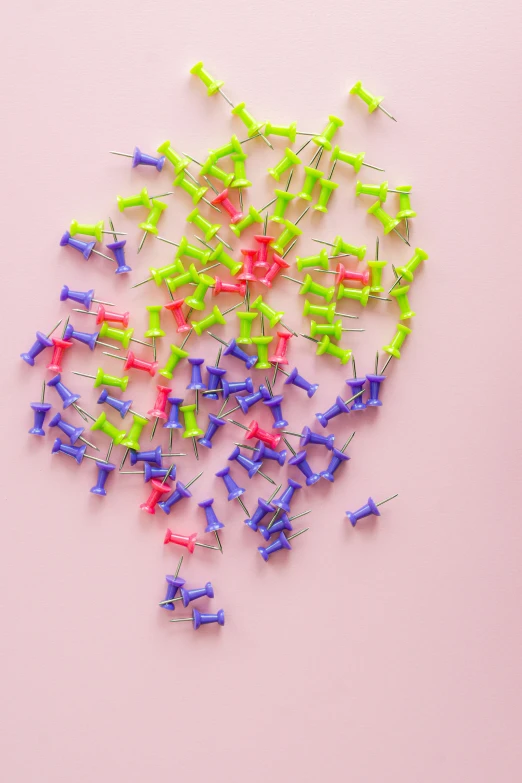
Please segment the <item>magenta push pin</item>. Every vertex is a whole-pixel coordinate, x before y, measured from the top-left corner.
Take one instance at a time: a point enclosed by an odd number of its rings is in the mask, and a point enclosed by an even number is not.
[[[166,407],[168,396],[172,389],[162,385],[157,385],[157,396],[153,408],[147,412],[147,415],[155,419],[150,439],[151,441],[153,439],[158,423],[159,419],[167,420]]]
[[[169,622],[179,622],[192,621],[194,630],[198,630],[203,625],[214,623],[224,627],[225,621],[224,609],[220,609],[216,614],[201,613],[196,609],[192,609],[193,614],[192,618],[178,618],[170,620]]]
[[[95,485],[90,490],[91,493],[99,496],[106,496],[107,493],[105,487],[109,474],[114,471],[116,466],[110,462],[96,461],[97,471],[97,480]]]
[[[219,205],[223,207],[230,216],[230,223],[234,225],[242,220],[244,216],[242,211],[236,208],[229,198],[229,189],[226,188],[214,198],[211,203],[216,206]]]
[[[58,327],[61,324],[62,320],[60,320],[47,336],[38,330],[36,333],[36,339],[29,351],[19,355],[25,362],[31,366],[34,366],[36,357],[45,349],[53,346],[52,339],[49,339],[51,335]]]
[[[289,541],[305,532],[306,532],[310,529],[306,528],[295,533],[287,538],[284,532],[282,531],[272,544],[267,547],[258,547],[258,549],[264,561],[268,561],[271,555],[278,551],[285,549],[291,550],[292,548]]]
[[[166,159],[164,155],[157,157],[144,153],[136,146],[132,154],[115,151],[110,151],[110,153],[119,156],[127,157],[132,159],[132,169],[140,165],[151,166],[155,167],[160,172],[163,168]]]
[[[380,516],[380,513],[378,507],[391,500],[397,497],[399,493],[397,493],[378,503],[375,503],[373,499],[369,496],[367,503],[355,511],[354,512],[346,511],[346,515],[349,519],[353,527],[362,519],[371,515]]]
[[[205,530],[206,533],[214,533],[218,545],[221,552],[223,554],[222,546],[218,531],[224,527],[223,523],[220,522],[213,508],[214,498],[210,498],[199,503],[198,506],[204,510],[207,523]],[[214,597],[212,591],[212,595],[208,594],[208,597]],[[183,602],[186,607],[185,600]],[[210,583],[206,584],[210,586]],[[194,597],[200,597],[199,595]]]
[[[48,412],[52,406],[48,403],[45,403],[45,392],[46,384],[44,380],[42,387],[42,390],[40,402],[29,403],[34,413],[34,418],[33,427],[28,432],[31,434],[39,436],[44,436],[45,432],[43,428],[43,423]]]
[[[81,253],[87,261],[93,253],[106,259],[112,261],[110,257],[94,249],[96,243],[95,241],[87,242],[71,237],[70,231],[65,231],[60,240],[60,246],[69,246]]]

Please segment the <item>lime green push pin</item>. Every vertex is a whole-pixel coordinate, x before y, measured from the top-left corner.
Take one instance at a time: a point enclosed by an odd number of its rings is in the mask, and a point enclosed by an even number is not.
[[[241,153],[242,151],[241,143],[236,135],[232,135],[230,142],[214,150],[209,150],[209,157],[213,158],[214,161],[220,160],[224,157],[228,157],[232,155],[232,154]]]
[[[333,286],[328,288],[314,281],[310,275],[306,273],[304,280],[301,281],[289,276],[281,275],[284,278],[300,285],[299,294],[306,295],[304,294],[311,293],[317,295],[324,299],[327,303],[331,302],[335,292],[335,287]]]
[[[344,125],[344,122],[338,117],[334,115],[330,115],[328,124],[320,135],[314,136],[311,139],[313,143],[329,151],[332,148],[331,141],[338,129]]]
[[[324,173],[311,166],[304,166],[305,177],[302,189],[300,193],[298,193],[297,197],[307,201],[312,201],[312,192],[317,182],[324,177]]]
[[[191,283],[198,284],[199,282],[199,274],[194,264],[190,264],[189,270],[172,278],[166,278],[166,284],[170,291],[172,292],[183,286]]]
[[[274,340],[273,336],[257,336],[252,338],[251,343],[256,346],[258,359],[254,367],[259,370],[266,370],[271,369],[272,366],[268,359],[269,345]]]
[[[276,242],[271,245],[273,251],[280,255],[282,255],[286,246],[296,238],[302,235],[302,230],[298,228],[297,224],[285,219],[282,222],[284,228]]]
[[[311,319],[310,326],[310,336],[314,337],[327,335],[338,341],[341,340],[343,331],[341,318],[339,319],[332,324],[319,324],[315,321]]]
[[[208,290],[214,285],[214,279],[208,275],[200,272],[197,286],[192,295],[185,298],[185,304],[186,304],[193,309],[201,311],[205,309],[206,305],[204,300]]]
[[[276,311],[263,301],[261,294],[250,304],[252,308],[257,310],[265,316],[268,320],[271,328],[274,328],[281,320],[284,315],[284,311]]]
[[[397,230],[396,227],[400,221],[386,213],[382,207],[380,202],[376,201],[367,211],[368,213],[373,215],[380,221],[383,226],[385,236],[393,230],[406,244],[410,245],[406,238],[401,235]]]
[[[396,216],[397,219],[402,220],[407,220],[416,217],[417,213],[411,209],[410,196],[412,188],[408,185],[403,186],[397,186],[397,190],[393,192],[399,193],[399,211]]]
[[[319,268],[325,271],[329,270],[329,257],[326,249],[322,249],[318,254],[305,257],[296,256],[296,265],[299,272],[306,268]]]
[[[199,187],[186,177],[185,172],[181,171],[175,178],[173,182],[174,186],[180,187],[190,195],[194,204],[197,205],[204,196],[208,188],[204,187]],[[205,198],[206,204],[211,204]]]
[[[149,268],[150,276],[146,279],[130,287],[135,288],[149,282],[154,281],[159,288],[167,278],[184,273],[184,268],[182,263],[177,257],[173,263],[157,269],[155,268]]]
[[[170,145],[170,140],[167,140],[158,147],[157,151],[168,159],[174,167],[176,175],[185,170],[190,163],[190,159],[176,152]]]
[[[224,325],[226,324],[226,320],[217,306],[214,306],[210,315],[199,321],[191,321],[192,325],[197,335],[201,336],[202,332],[207,330],[217,324]]]
[[[256,320],[258,316],[258,312],[240,311],[235,313],[240,321],[240,331],[239,336],[236,340],[236,344],[251,344],[252,340],[251,333],[254,320]]]
[[[274,124],[267,122],[265,125],[265,134],[268,136],[275,135],[288,138],[290,143],[294,145],[295,141],[297,132],[297,125],[295,122],[291,123],[287,126],[274,125]]]
[[[409,327],[399,323],[396,328],[396,332],[389,345],[383,346],[383,350],[391,356],[399,360],[401,357],[400,350],[406,338],[412,331]]]
[[[204,233],[205,239],[208,243],[215,236],[221,227],[219,224],[212,224],[200,214],[197,206],[187,217],[187,222],[192,223]]]
[[[329,324],[333,323],[335,315],[346,318],[357,319],[359,316],[338,312],[336,310],[336,303],[334,302],[328,305],[322,305],[312,304],[309,300],[305,300],[303,311],[303,315],[307,316],[311,315],[323,317]]]
[[[131,341],[139,343],[151,348],[150,344],[133,338],[134,328],[130,328],[121,329],[111,325],[107,322],[103,322],[100,326],[99,336],[114,340],[120,342],[124,348],[128,349]]]
[[[106,417],[106,415],[103,411],[91,427],[91,431],[101,431],[116,445],[120,445],[126,436],[126,432],[123,430],[118,430]]]
[[[225,188],[231,184],[234,178],[234,174],[223,170],[216,163],[214,157],[208,157],[206,161],[202,164],[200,172],[203,177],[211,176],[223,183]]]
[[[214,263],[218,263],[228,268],[232,276],[238,275],[242,268],[242,262],[237,261],[227,254],[222,243],[220,242],[212,252],[209,260]]]
[[[245,102],[241,102],[232,109],[232,114],[238,117],[246,127],[249,138],[258,135],[265,124],[265,121],[257,121],[253,116],[246,108]]]
[[[327,354],[339,359],[341,365],[347,364],[350,360],[353,352],[349,349],[344,349],[332,342],[328,335],[324,335],[320,342],[317,344],[316,355],[322,355]]]
[[[342,161],[353,167],[355,173],[358,173],[362,165],[363,166],[379,171],[383,172],[384,169],[364,162],[365,153],[363,152],[357,154],[348,152],[340,149],[339,146],[335,146],[332,152],[331,158],[332,162]]]
[[[159,374],[168,379],[172,379],[174,370],[181,360],[188,357],[188,352],[171,343],[170,347],[171,353],[165,365],[165,367],[159,370]]]
[[[286,148],[282,159],[272,168],[268,169],[268,173],[278,182],[279,182],[281,175],[291,167],[301,164],[301,160],[290,148]]]
[[[243,219],[234,225],[232,224],[229,225],[230,230],[238,237],[240,237],[242,232],[249,227],[255,223],[263,223],[263,219],[260,213],[251,205],[248,212]]]
[[[146,237],[148,233],[155,235],[159,234],[157,226],[163,211],[167,209],[167,204],[163,202],[153,199],[151,202],[151,208],[148,216],[145,221],[139,224],[139,228],[143,230],[144,234],[137,251],[139,253],[143,246]]]
[[[405,266],[397,267],[397,274],[399,275],[393,287],[404,277],[410,283],[413,281],[415,272],[420,263],[428,259],[428,255],[423,249],[416,247],[414,253],[414,254]]]
[[[368,107],[369,113],[373,113],[378,108],[394,121],[398,122],[381,104],[383,97],[381,96],[375,96],[363,87],[361,82],[358,80],[350,90],[350,94],[357,95]]]
[[[102,234],[113,234],[115,237],[115,241],[117,241],[116,234],[125,235],[126,232],[104,231],[104,221],[102,220],[95,224],[81,224],[74,220],[71,223],[69,231],[70,235],[74,236],[78,234],[92,236],[99,242],[102,242]]]
[[[185,428],[182,438],[195,438],[203,436],[203,431],[198,426],[196,416],[196,404],[190,404],[192,405],[181,406],[178,411],[183,414],[184,420]]]
[[[384,288],[382,284],[382,272],[387,262],[379,260],[379,239],[377,236],[376,241],[376,245],[375,260],[369,261],[367,262],[370,270],[370,290],[371,294],[380,293],[384,291]]]
[[[395,298],[399,307],[401,313],[400,320],[406,320],[415,316],[415,312],[411,310],[408,299],[408,293],[410,289],[410,286],[401,286],[390,292],[390,295]]]
[[[338,289],[337,300],[344,298],[352,299],[359,302],[362,307],[366,307],[370,296],[370,287],[366,286],[361,289],[347,287],[342,284],[340,284]]]
[[[246,188],[251,186],[252,182],[247,179],[246,174],[245,162],[247,158],[246,154],[242,152],[232,154],[231,158],[234,164],[234,173],[232,182],[230,186],[232,188]]]
[[[285,219],[285,213],[291,201],[296,198],[296,195],[288,192],[277,189],[273,191],[276,196],[275,205],[272,213],[269,219],[272,222],[279,223],[283,223]]]
[[[162,305],[153,306],[147,306],[146,309],[149,314],[149,328],[144,334],[145,337],[150,338],[165,337],[165,331],[161,328],[160,315],[163,309]]]
[[[151,205],[147,189],[143,188],[138,194],[127,197],[117,196],[117,202],[119,210],[122,212],[127,208],[141,206],[150,209]]]
[[[326,179],[319,179],[320,191],[317,203],[314,206],[314,210],[325,214],[328,210],[328,202],[333,192],[339,187],[338,183],[333,182],[330,178]]]
[[[377,198],[381,203],[385,203],[388,193],[399,193],[402,191],[398,190],[390,189],[387,180],[379,184],[364,184],[357,180],[356,187],[356,195],[368,195]]]
[[[102,385],[120,388],[123,392],[126,390],[129,379],[127,375],[122,378],[105,373],[100,366],[97,370],[96,376],[75,371],[71,371],[77,375],[93,379],[95,381],[94,386],[96,388]]]
[[[144,427],[149,423],[149,419],[136,413],[133,416],[133,422],[125,439],[120,444],[127,449],[131,449],[135,451],[140,451],[141,449],[139,441]]]
[[[214,79],[204,67],[203,62],[198,62],[190,69],[190,73],[197,76],[207,88],[207,92],[208,96],[212,96],[217,92],[221,93],[221,89],[224,85],[224,81]]]
[[[360,262],[364,259],[366,252],[366,246],[355,246],[348,243],[338,234],[334,239],[333,243],[328,242],[316,238],[312,238],[312,241],[329,246],[333,248],[332,253],[333,257],[345,255],[349,255],[357,257]]]
[[[212,253],[210,249],[205,251],[189,243],[186,237],[182,235],[175,258],[179,259],[185,256],[195,259],[205,266],[210,260]]]

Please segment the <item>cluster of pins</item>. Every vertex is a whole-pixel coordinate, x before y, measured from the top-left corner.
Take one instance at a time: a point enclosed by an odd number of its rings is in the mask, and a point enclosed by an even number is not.
[[[384,297],[383,272],[387,262],[380,259],[378,237],[374,259],[366,260],[366,248],[337,235],[332,241],[313,239],[323,247],[316,254],[295,256],[295,267],[303,279],[287,273],[292,264],[286,259],[302,235],[301,221],[313,211],[324,215],[339,184],[333,181],[335,168],[385,170],[366,161],[364,152],[350,152],[333,143],[344,121],[331,114],[322,131],[299,131],[296,123],[282,125],[256,119],[243,102],[235,103],[223,92],[224,82],[212,77],[200,61],[190,71],[204,83],[208,96],[221,95],[246,130],[243,139],[236,135],[200,159],[175,149],[169,139],[158,146],[156,153],[110,151],[114,155],[131,159],[132,168],[147,166],[160,173],[173,167],[173,189],[149,195],[147,188],[115,199],[119,212],[143,210],[135,255],[140,254],[149,235],[175,249],[174,259],[133,285],[133,289],[153,282],[164,294],[163,301],[147,306],[148,327],[138,339],[129,323],[131,314],[96,296],[94,290],[80,291],[62,286],[59,301],[75,304],[58,337],[63,318],[48,332],[36,332],[36,340],[22,358],[31,367],[48,350],[50,378],[43,383],[39,401],[31,403],[34,419],[30,434],[45,437],[44,425],[52,404],[45,399],[48,386],[66,413],[56,412],[46,425],[61,430],[50,451],[83,463],[84,458],[96,462],[97,478],[89,492],[105,497],[110,475],[140,475],[149,488],[138,508],[149,514],[170,514],[179,502],[193,497],[189,489],[203,474],[203,470],[185,483],[178,479],[175,459],[188,456],[174,447],[173,438],[191,439],[195,460],[200,460],[200,448],[212,450],[216,436],[231,425],[244,431],[244,442],[235,442],[226,465],[214,475],[222,481],[228,501],[237,501],[246,516],[245,524],[263,538],[258,551],[265,562],[310,528],[295,530],[291,522],[311,513],[311,509],[292,514],[293,497],[303,487],[293,477],[280,484],[270,475],[270,467],[290,466],[309,488],[322,479],[333,484],[337,470],[350,458],[346,452],[355,433],[338,449],[333,435],[322,435],[305,426],[300,433],[288,429],[283,394],[275,391],[277,380],[312,399],[319,385],[288,366],[290,345],[305,344],[301,337],[315,344],[317,355],[328,355],[353,368],[348,399],[338,396],[328,410],[314,414],[323,429],[339,415],[381,407],[380,391],[390,359],[400,359],[402,346],[411,329],[403,323],[414,316],[407,297],[418,266],[429,256],[418,246],[407,264],[391,267],[396,280]],[[397,304],[400,314],[394,335],[381,349],[388,357],[379,371],[380,353],[376,354],[375,371],[358,378],[352,350],[339,345],[345,333],[365,331],[345,325],[358,315],[342,311],[339,300],[364,308],[372,301]],[[117,275],[132,273],[126,259],[127,241],[110,218],[90,224],[73,220],[61,237],[60,246],[79,252],[85,261],[97,256],[112,262]],[[411,185],[365,184],[357,181],[355,195],[376,199],[367,211],[381,223],[385,235],[393,232],[410,246]],[[289,147],[267,173],[278,184],[271,199],[259,209],[244,202],[251,184],[247,171],[248,153],[257,141],[273,149],[272,138],[280,136]],[[72,374],[93,380],[103,412],[94,416],[64,377],[63,364],[78,353],[78,368],[85,345],[93,352],[102,346],[103,363],[123,362],[122,375],[99,366],[94,374],[71,368]],[[198,533],[181,533],[168,527],[163,543],[179,545],[192,554],[196,547],[223,553],[220,522],[212,497],[199,501],[209,539],[200,542]],[[265,298],[280,277],[299,285],[299,294],[305,297],[303,315],[309,317],[309,333],[298,332]],[[173,196],[191,200],[187,233],[176,240],[160,235],[159,224]],[[194,600],[214,597],[212,585],[188,590],[179,574],[182,557],[175,575],[167,577],[167,596],[160,606],[172,611],[180,600],[185,608]],[[136,410],[132,399],[123,399],[133,370],[153,378],[158,374],[165,380],[157,385],[147,410]],[[256,475],[275,487],[266,499],[259,497],[253,514],[247,509],[242,488],[231,473],[239,471],[252,480]],[[214,363],[204,366],[204,358],[189,355],[185,347],[191,335],[207,334],[220,345]],[[364,102],[371,113],[378,109],[395,119],[359,81],[349,92]],[[353,527],[366,516],[379,514],[378,507],[395,496],[376,503],[370,498],[359,510],[345,512]],[[194,609],[192,615],[171,621],[192,621],[195,629],[210,623],[224,624],[224,613],[204,614]],[[238,336],[227,341],[215,333],[233,310]],[[201,400],[219,401],[218,413],[209,413],[205,429],[198,422]],[[272,419],[269,430],[250,417],[252,407],[267,408]],[[252,240],[236,251],[223,235],[227,227],[235,241],[252,232]],[[220,294],[238,296],[238,302],[224,310],[214,303]],[[107,439],[107,450],[84,437],[87,429]],[[168,333],[170,339],[165,363],[158,361],[157,350]],[[216,224],[200,211],[203,203],[221,216]],[[84,331],[83,316],[95,317],[96,331]],[[336,275],[333,287],[316,279],[315,274]],[[312,467],[314,450],[326,457],[320,467]],[[383,208],[390,193],[397,202],[396,211]],[[254,383],[250,370],[265,372],[264,382]],[[174,379],[186,389],[182,394],[167,383]],[[303,173],[301,187],[290,189],[301,169]],[[303,202],[296,218],[289,220],[290,209]],[[150,443],[163,434],[169,446]],[[182,381],[183,366],[190,370],[189,382]],[[114,446],[120,449],[116,462],[110,462]],[[248,417],[248,424],[237,420],[236,411]],[[306,164],[308,145],[316,149]],[[181,343],[170,342],[173,329]],[[251,297],[251,286],[264,292]],[[110,256],[95,247],[103,243]],[[235,365],[236,378],[226,376]],[[222,267],[228,272],[228,279],[220,277]],[[232,367],[220,366],[226,357]]]

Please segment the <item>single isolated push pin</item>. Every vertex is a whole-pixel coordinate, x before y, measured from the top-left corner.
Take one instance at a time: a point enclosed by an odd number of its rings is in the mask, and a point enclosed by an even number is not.
[[[46,384],[43,380],[41,398],[39,402],[29,403],[34,413],[34,418],[33,427],[28,432],[31,434],[44,437],[45,433],[43,426],[47,413],[52,408],[51,404],[45,402],[45,394]]]
[[[350,90],[350,94],[356,95],[367,105],[369,113],[373,113],[378,108],[394,121],[397,122],[396,118],[394,117],[381,105],[383,98],[382,96],[375,96],[363,87],[361,81],[357,81]]]
[[[140,165],[151,166],[155,167],[158,171],[162,171],[165,161],[165,156],[155,157],[148,154],[142,153],[140,149],[136,146],[132,154],[114,151],[110,151],[110,154],[131,158],[132,160],[132,169]]]
[[[346,511],[346,515],[349,519],[353,527],[362,519],[371,515],[380,516],[380,513],[378,507],[397,497],[398,493],[376,504],[371,497],[369,497],[367,503],[355,511],[354,512]]]

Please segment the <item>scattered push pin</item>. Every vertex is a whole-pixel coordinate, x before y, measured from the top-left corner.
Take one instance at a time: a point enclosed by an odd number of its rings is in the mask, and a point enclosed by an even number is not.
[[[380,513],[378,507],[397,497],[398,493],[378,503],[375,503],[371,497],[369,497],[367,503],[355,511],[354,512],[346,511],[346,515],[349,519],[353,527],[362,519],[371,515],[380,516]]]
[[[88,346],[91,351],[94,351],[96,345],[102,345],[111,348],[116,347],[99,339],[102,329],[98,332],[91,333],[75,330],[72,324],[68,323],[64,331],[63,339],[66,341],[74,340]],[[106,326],[105,322],[102,326]],[[130,331],[132,334],[132,328]]]
[[[274,513],[275,508],[270,502],[281,489],[281,485],[279,485],[267,501],[262,498],[258,498],[258,505],[252,517],[244,520],[244,524],[248,526],[252,531],[257,532],[260,524],[266,516]]]
[[[74,219],[71,223],[69,231],[70,235],[74,236],[78,234],[89,236],[93,236],[98,242],[102,242],[103,234],[124,235],[127,232],[116,232],[113,230],[109,231],[104,229],[104,221],[102,220],[95,224],[81,224]]]
[[[181,595],[178,597],[171,600],[175,601],[182,601],[184,608],[187,608],[190,603],[195,600],[206,597],[210,598],[214,598],[214,591],[211,583],[207,582],[205,586],[201,588],[197,588],[188,590],[182,587],[180,591]]]
[[[303,448],[311,444],[324,446],[327,450],[332,451],[334,447],[335,435],[333,434],[326,436],[312,432],[308,426],[304,426],[300,438],[300,447]]]
[[[175,490],[172,493],[166,500],[158,503],[159,508],[167,515],[171,513],[172,507],[183,499],[193,497],[188,488],[197,481],[201,477],[203,473],[201,472],[192,479],[187,484],[183,484],[181,481],[177,481]]]
[[[167,420],[166,407],[168,395],[172,390],[171,388],[161,385],[157,385],[157,396],[153,408],[147,412],[147,416],[155,417],[155,420],[150,438],[150,440],[153,440],[158,423],[160,419]]]
[[[170,493],[171,487],[165,483],[171,471],[173,466],[171,466],[161,482],[156,479],[152,479],[151,483],[152,489],[147,500],[139,506],[141,510],[145,511],[150,514],[155,514],[155,508],[163,494]]]
[[[127,375],[122,378],[105,373],[103,369],[99,367],[96,375],[87,374],[72,370],[73,374],[83,377],[91,378],[95,381],[94,386],[96,388],[102,385],[115,387],[125,391],[127,387],[129,379]]]
[[[173,464],[166,468],[159,468],[147,462],[143,462],[143,470],[129,471],[119,471],[123,475],[144,475],[144,483],[148,483],[153,479],[161,479],[166,478],[174,481],[176,477],[176,466]]]
[[[324,413],[316,413],[315,415],[317,419],[324,428],[326,428],[329,421],[342,413],[350,413],[349,403],[363,392],[359,392],[358,394],[346,401],[343,401],[341,397],[337,396],[335,403]]]
[[[179,573],[183,560],[183,555],[179,560],[175,575],[166,575],[167,589],[165,600],[159,604],[164,608],[171,611],[175,609],[175,605],[172,602],[176,596],[179,589],[184,586],[185,580],[181,577],[179,577]]]
[[[339,161],[343,162],[353,167],[355,174],[360,171],[361,165],[381,172],[385,169],[364,162],[365,156],[365,152],[355,153],[351,153],[345,150],[341,150],[339,146],[335,146],[332,152],[331,159],[333,163],[337,163]]]
[[[319,481],[321,477],[320,474],[314,472],[308,462],[306,449],[293,456],[288,460],[288,465],[296,466],[305,477],[307,486],[311,486]]]
[[[91,493],[99,496],[106,496],[107,492],[105,488],[106,483],[110,474],[115,470],[116,466],[111,463],[98,460],[96,463],[97,469],[97,479],[95,485],[90,490]]]
[[[183,546],[192,554],[194,552],[195,546],[219,551],[219,548],[215,546],[211,546],[197,541],[197,534],[194,533],[187,536],[182,534],[174,533],[169,529],[167,529],[164,540],[164,544],[168,544],[171,543]],[[195,613],[198,610],[194,610]]]
[[[275,485],[275,482],[268,476],[259,469],[262,467],[262,462],[249,459],[240,452],[240,447],[236,446],[232,453],[228,458],[228,461],[235,461],[244,468],[247,473],[249,478],[251,478],[255,475],[259,474],[260,475],[271,484]]]
[[[216,614],[201,613],[196,609],[192,609],[193,614],[192,618],[178,618],[168,621],[171,622],[177,622],[192,621],[194,630],[198,630],[203,625],[214,623],[216,623],[222,627],[225,623],[225,617],[223,608],[219,610]],[[197,543],[199,544],[196,545],[203,546],[205,545]],[[215,548],[214,546],[209,548]]]
[[[153,377],[156,373],[157,369],[159,365],[157,361],[150,362],[139,358],[131,351],[129,351],[127,356],[125,357],[120,356],[104,351],[103,354],[124,362],[124,371],[131,369],[137,369],[148,373]]]
[[[81,427],[75,427],[64,420],[59,411],[49,422],[49,427],[58,427],[69,439],[71,445],[75,445],[78,440],[95,450],[99,450],[96,446],[87,440],[82,435],[85,428]]]
[[[366,211],[370,214],[374,215],[383,226],[385,236],[393,230],[408,246],[409,244],[408,240],[395,228],[400,222],[398,219],[391,216],[383,209],[380,202],[378,200]]]
[[[169,450],[172,450],[172,438],[174,429],[183,429],[183,426],[179,420],[179,407],[183,402],[183,398],[168,397],[168,401],[170,406],[168,417],[166,421],[163,425],[163,428],[168,429],[169,433]]]
[[[43,426],[47,413],[52,408],[51,404],[45,402],[45,394],[46,384],[44,380],[43,382],[40,402],[29,403],[34,413],[34,418],[33,427],[29,430],[29,434],[40,436],[44,436],[45,432]]]
[[[132,169],[140,165],[151,166],[155,167],[158,171],[162,171],[165,161],[165,156],[155,157],[148,154],[142,153],[140,149],[136,146],[132,154],[114,151],[110,151],[110,154],[131,158],[132,160]]]
[[[361,81],[357,81],[350,90],[350,94],[357,95],[368,107],[369,113],[373,113],[378,108],[394,121],[397,122],[396,118],[394,117],[381,105],[383,98],[382,96],[375,96],[363,87]]]
[[[151,207],[148,215],[145,221],[139,223],[139,228],[143,230],[144,232],[143,236],[138,246],[137,253],[141,252],[143,245],[148,234],[151,234],[157,236],[159,232],[157,227],[162,214],[167,208],[167,204],[156,199],[151,199]]]
[[[311,509],[305,511],[290,517],[284,512],[280,513],[277,509],[277,522],[274,517],[268,526],[259,525],[259,531],[265,540],[269,541],[272,535],[278,534],[282,531],[292,531],[293,527],[291,523],[295,519],[300,518],[311,513]]]
[[[38,331],[36,333],[36,339],[29,351],[19,355],[25,362],[31,366],[34,366],[36,357],[44,350],[53,346],[53,342],[50,338],[53,333],[63,321],[61,319],[51,331],[48,335],[46,335]]]
[[[391,290],[404,278],[410,283],[414,280],[415,271],[422,262],[428,259],[428,254],[420,248],[415,248],[414,255],[406,265],[398,267],[396,271],[398,276]]]
[[[214,498],[210,498],[199,503],[198,506],[204,510],[207,523],[205,530],[206,533],[214,533],[218,546],[222,554],[223,552],[222,546],[218,531],[224,527],[223,523],[220,522],[213,508]],[[184,597],[183,602],[184,606],[187,606],[190,601],[203,596],[204,592],[197,595],[194,593],[193,597],[186,603]],[[212,598],[214,595],[210,583],[207,583],[207,587],[210,587],[210,592],[206,592],[207,596]]]
[[[113,323],[121,323],[124,328],[128,327],[130,313],[128,312],[120,313],[106,310],[103,305],[100,304],[96,312],[87,310],[81,310],[73,307],[73,312],[78,312],[87,315],[92,315],[96,316],[96,323],[98,325],[106,321]]]
[[[321,472],[321,477],[333,483],[334,481],[334,474],[343,462],[349,461],[350,457],[345,454],[346,449],[355,435],[354,431],[352,435],[344,445],[341,450],[334,448],[332,450],[332,455],[328,466],[326,470]]]
[[[87,291],[77,291],[70,289],[67,285],[63,285],[60,294],[60,301],[64,301],[69,300],[74,301],[83,305],[87,311],[89,310],[92,302],[108,306],[114,306],[114,304],[112,303],[100,300],[94,298],[94,288]]]
[[[284,532],[282,531],[272,544],[266,547],[258,547],[258,549],[264,561],[268,561],[271,555],[278,551],[285,549],[291,550],[292,548],[289,541],[303,533],[307,532],[310,528],[305,528],[295,533],[287,538]]]
[[[77,410],[76,401],[80,399],[80,395],[72,392],[62,383],[60,374],[58,374],[46,383],[49,386],[54,387],[62,400],[63,404],[63,409],[65,409],[71,405]]]
[[[241,496],[246,490],[238,485],[230,474],[230,468],[228,466],[215,473],[215,476],[223,479],[228,495],[228,501],[237,500],[248,517],[250,517],[248,510],[242,501]]]
[[[272,504],[276,507],[290,514],[290,504],[295,493],[303,487],[300,484],[292,479],[288,479],[287,483],[287,487],[279,497],[273,500]]]
[[[198,443],[210,449],[213,447],[212,440],[215,435],[220,428],[226,424],[226,422],[219,418],[220,417],[209,413],[208,416],[209,421],[204,436],[198,439]]]
[[[62,236],[60,240],[60,246],[69,246],[81,253],[87,261],[93,253],[106,259],[112,261],[110,257],[94,249],[96,243],[95,241],[85,242],[78,239],[72,238],[70,232],[66,231]]]
[[[63,443],[60,438],[56,438],[52,448],[51,453],[61,453],[71,457],[80,465],[85,457],[98,462],[98,458],[85,453],[86,449],[86,445],[78,446],[72,446],[72,445]]]

